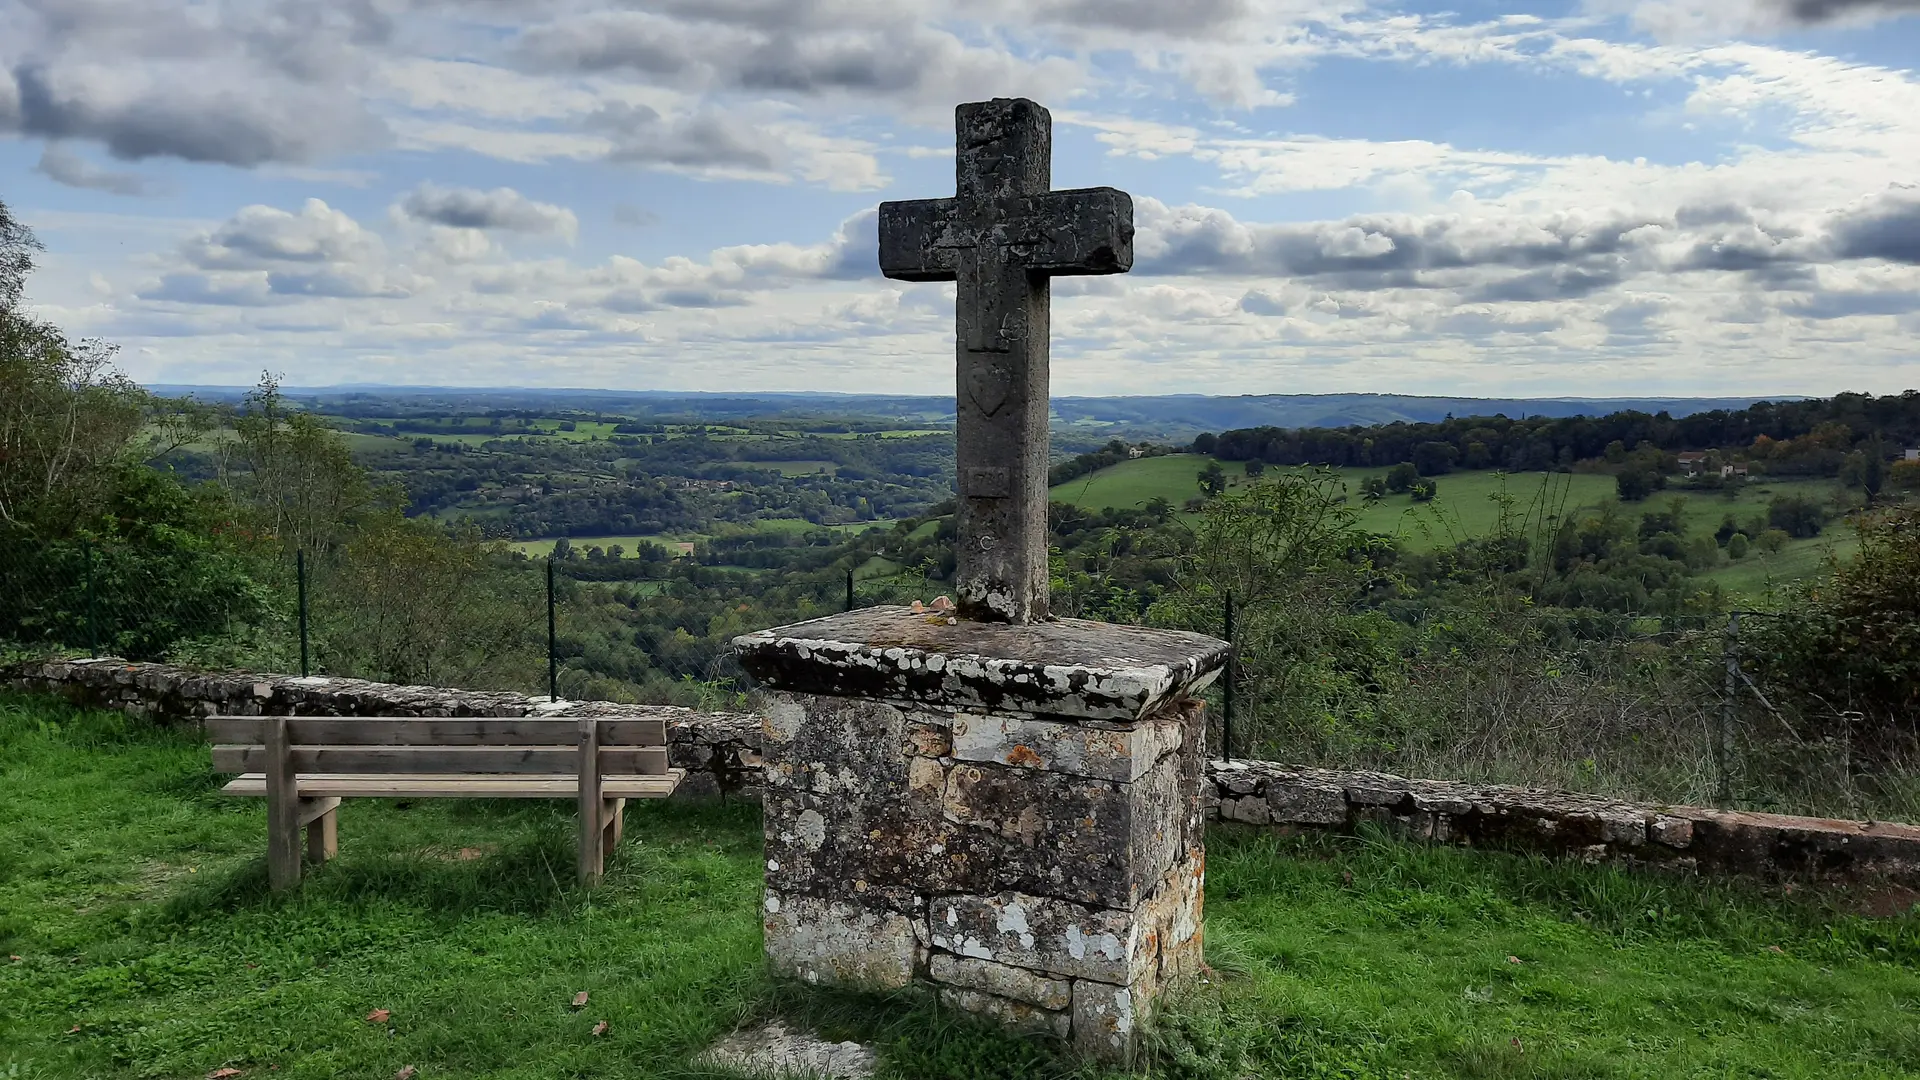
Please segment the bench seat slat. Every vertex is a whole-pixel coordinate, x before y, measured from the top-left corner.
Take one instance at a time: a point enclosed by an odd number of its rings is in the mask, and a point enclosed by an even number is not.
[[[578,776],[570,774],[503,776],[495,777],[451,774],[301,774],[298,779],[299,796],[306,798],[575,798],[578,790]],[[607,775],[602,778],[603,798],[664,798],[670,796],[685,772],[676,768],[663,775]],[[222,788],[223,794],[238,796],[265,796],[265,774],[242,774]]]
[[[302,773],[351,774],[402,773],[557,774],[578,768],[578,752],[575,747],[411,746],[296,746],[290,751],[295,771]],[[669,764],[664,747],[614,747],[600,751],[601,771],[615,774],[664,774]],[[265,772],[269,760],[264,746],[216,746],[212,749],[213,770],[224,773]]]
[[[575,746],[579,721],[571,718],[401,718],[372,717],[292,717],[288,719],[289,739],[296,745],[347,746]],[[598,720],[599,742],[602,747],[663,747],[667,745],[665,720],[647,718],[620,718]],[[215,716],[204,722],[211,742],[222,744],[264,744],[267,717]]]

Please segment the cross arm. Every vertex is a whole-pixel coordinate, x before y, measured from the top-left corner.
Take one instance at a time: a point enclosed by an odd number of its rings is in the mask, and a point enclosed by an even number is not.
[[[1132,200],[1127,193],[1108,187],[1047,192],[1025,197],[1014,244],[1022,262],[1031,272],[1053,276],[1116,274],[1129,271],[1133,263],[1134,216]]]
[[[953,281],[957,275],[960,239],[956,233],[957,199],[939,199],[883,202],[879,208],[879,261],[882,272],[888,278],[911,281]]]

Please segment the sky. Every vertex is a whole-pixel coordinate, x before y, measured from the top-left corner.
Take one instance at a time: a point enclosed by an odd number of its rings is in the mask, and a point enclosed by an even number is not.
[[[46,245],[27,299],[71,334],[117,342],[120,366],[141,382],[237,385],[272,370],[294,386],[356,383],[735,391],[952,392],[953,285],[887,281],[876,268],[876,204],[953,193],[953,106],[962,101],[1026,95],[1053,112],[1055,187],[1111,185],[1132,193],[1138,230],[1131,274],[1055,281],[1051,381],[1059,395],[1373,392],[1488,396],[1811,395],[1920,387],[1920,0],[1575,0],[1431,5],[1318,0],[0,0],[0,198]]]

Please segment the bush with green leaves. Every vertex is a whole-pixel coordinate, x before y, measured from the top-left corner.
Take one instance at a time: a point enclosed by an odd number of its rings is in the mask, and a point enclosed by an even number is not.
[[[1920,571],[1920,508],[1888,509],[1856,520],[1860,549],[1851,560],[1835,565],[1830,576],[1799,584],[1786,606],[1795,617],[1758,620],[1746,652],[1777,697],[1800,713],[1802,734],[1845,739],[1863,764],[1900,758],[1920,752]]]

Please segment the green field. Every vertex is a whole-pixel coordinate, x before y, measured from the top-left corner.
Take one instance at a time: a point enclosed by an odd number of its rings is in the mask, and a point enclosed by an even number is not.
[[[1360,484],[1366,477],[1385,474],[1383,469],[1343,468],[1330,470],[1345,484],[1363,529],[1400,537],[1417,550],[1484,535],[1494,528],[1501,509],[1494,496],[1505,494],[1513,499],[1513,514],[1536,517],[1619,503],[1614,481],[1610,475],[1586,473],[1532,473],[1504,474],[1494,471],[1460,471],[1436,477],[1438,496],[1429,503],[1416,503],[1409,494],[1392,494],[1370,505],[1359,498]],[[1185,454],[1127,461],[1052,488],[1050,499],[1090,509],[1143,506],[1157,496],[1179,508],[1201,494],[1196,477],[1213,459]],[[1713,533],[1728,512],[1743,524],[1762,513],[1775,495],[1793,493],[1828,499],[1835,489],[1830,481],[1762,480],[1720,492],[1694,492],[1679,488],[1657,494],[1628,511],[1634,513],[1660,508],[1672,497],[1685,498],[1688,534]],[[1226,474],[1230,493],[1252,482],[1239,462],[1219,462]]]
[[[873,528],[888,529],[895,523],[891,519],[828,525],[821,525],[798,518],[770,518],[756,521],[747,526],[728,526],[726,532],[719,534],[685,532],[646,535],[630,534],[568,537],[569,543],[578,552],[592,545],[605,549],[616,544],[623,547],[625,557],[636,557],[640,544],[649,543],[670,546],[685,543],[698,543],[718,535],[737,535],[750,532],[793,535],[825,530],[847,538]],[[532,557],[543,557],[552,551],[556,538],[509,542],[510,547]]]
[[[266,891],[264,800],[223,798],[201,734],[35,698],[0,696],[0,1076],[13,1080],[444,1078],[543,1080],[554,1077],[711,1078],[692,1058],[736,1025],[767,1016],[878,1047],[881,1080],[1236,1080],[1261,1076],[1359,1080],[1635,1080],[1660,1077],[1886,1080],[1920,1074],[1920,911],[1874,919],[1847,912],[1857,898],[1804,888],[1791,895],[1687,877],[1366,838],[1280,838],[1224,827],[1207,833],[1206,980],[1171,1000],[1151,1030],[1146,1058],[1126,1073],[1076,1061],[1056,1041],[972,1022],[923,998],[837,995],[769,981],[761,946],[762,828],[757,801],[629,803],[625,836],[596,890],[572,885],[573,806],[562,800],[353,800],[340,809],[340,855],[285,897]]]
[[[680,542],[694,542],[705,537],[696,535],[681,537],[669,535],[633,535],[629,534],[585,537],[568,537],[569,544],[576,552],[583,552],[588,546],[595,546],[605,549],[616,544],[623,547],[625,557],[635,557],[639,546],[644,543],[669,545]],[[557,539],[547,538],[536,540],[510,542],[510,547],[532,557],[543,557],[551,553]]]

